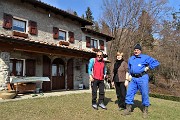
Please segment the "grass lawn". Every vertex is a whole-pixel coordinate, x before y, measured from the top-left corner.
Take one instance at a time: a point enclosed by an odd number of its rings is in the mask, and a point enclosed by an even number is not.
[[[60,96],[41,98],[30,99],[14,101],[4,102],[0,103],[0,120],[125,120],[141,120],[142,118],[141,105],[141,97],[140,95],[136,95],[135,100],[135,104],[133,107],[134,109],[131,115],[125,117],[121,115],[122,111],[118,111],[117,103],[116,105],[115,103],[116,99],[115,92],[113,91],[108,91],[110,92],[106,92],[106,96],[105,103],[107,106],[108,110],[101,110],[103,109],[96,110],[92,109],[91,104],[91,93],[73,94]],[[165,100],[150,97],[150,102],[151,100],[151,105],[149,108],[149,119],[154,120],[180,120],[180,102]]]

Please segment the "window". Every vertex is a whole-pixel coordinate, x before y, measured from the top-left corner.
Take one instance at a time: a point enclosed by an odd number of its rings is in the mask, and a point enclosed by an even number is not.
[[[16,31],[25,32],[26,32],[26,21],[21,20],[17,19],[13,19],[13,25],[12,29]]]
[[[98,50],[98,40],[92,39],[91,40],[91,47],[93,48],[97,48]]]
[[[9,62],[10,70],[10,75],[19,76],[23,76],[24,74],[24,60],[10,59],[10,64]]]
[[[99,40],[100,50],[104,50],[104,41],[103,40]]]
[[[64,66],[60,64],[59,67],[59,76],[64,76]]]
[[[52,76],[57,76],[57,66],[58,65],[54,64],[52,66]]]
[[[74,43],[74,32],[69,31],[68,33],[69,37],[69,41],[70,43]]]
[[[90,48],[91,46],[91,37],[86,36],[86,47]]]
[[[67,33],[67,31],[61,30],[59,28],[55,27],[53,27],[53,37],[54,39],[66,41]]]
[[[61,31],[60,29],[59,34],[59,39],[62,40],[66,40],[66,32],[65,31]]]
[[[19,76],[26,76],[24,75],[29,76],[35,76],[36,61],[32,59],[25,59],[27,60],[23,59],[17,59],[11,58],[10,61],[9,65],[10,69],[10,75]]]
[[[60,64],[59,65],[55,64],[52,64],[52,76],[64,76],[64,66]]]

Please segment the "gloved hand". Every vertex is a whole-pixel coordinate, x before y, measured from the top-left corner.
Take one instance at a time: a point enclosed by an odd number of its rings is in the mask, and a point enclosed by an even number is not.
[[[126,79],[124,84],[126,88],[127,87],[129,83],[128,79],[127,81]]]
[[[149,69],[148,65],[147,68],[146,66],[144,70],[146,73]]]

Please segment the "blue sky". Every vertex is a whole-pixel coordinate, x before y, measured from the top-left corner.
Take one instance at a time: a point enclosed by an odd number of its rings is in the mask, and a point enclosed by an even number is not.
[[[66,10],[70,9],[77,12],[78,16],[83,16],[81,15],[86,13],[85,12],[87,9],[87,7],[91,7],[90,8],[93,14],[94,19],[95,19],[97,22],[100,17],[101,17],[102,13],[102,9],[101,7],[103,3],[103,0],[41,0],[41,1],[46,3],[63,10]],[[168,5],[175,8],[175,11],[180,11],[179,8],[180,10],[180,0],[169,0],[169,1]]]

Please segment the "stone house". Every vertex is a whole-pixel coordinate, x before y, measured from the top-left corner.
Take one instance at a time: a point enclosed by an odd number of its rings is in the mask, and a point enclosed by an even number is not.
[[[43,90],[43,91],[47,91],[63,89],[78,89],[79,84],[84,84],[85,88],[89,88],[89,83],[87,70],[88,64],[89,59],[95,56],[95,51],[99,49],[103,51],[104,55],[107,55],[106,45],[108,40],[109,42],[113,37],[97,32],[84,27],[88,25],[92,25],[92,23],[79,17],[57,8],[37,0],[1,0],[0,3],[0,84],[1,88],[2,86],[9,82],[9,77],[13,75],[19,77],[30,77],[34,76],[41,77],[48,77],[51,81],[46,81],[39,85]]]

